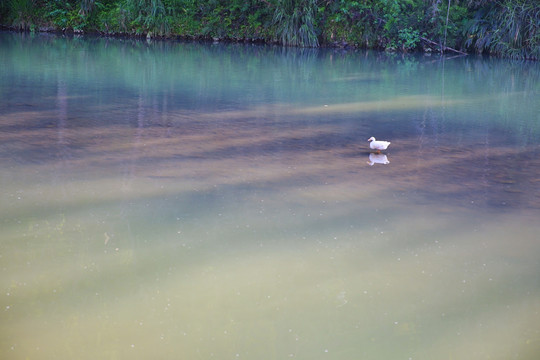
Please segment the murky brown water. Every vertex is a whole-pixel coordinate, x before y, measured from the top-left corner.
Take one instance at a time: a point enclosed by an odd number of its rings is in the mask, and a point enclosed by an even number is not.
[[[437,58],[236,46],[134,42],[97,39],[70,39],[0,34],[0,60],[7,65],[0,73],[0,227],[0,359],[14,359],[537,359],[540,353],[540,116],[538,65],[468,57],[443,61]],[[367,139],[372,136],[393,142],[384,155],[369,154]]]

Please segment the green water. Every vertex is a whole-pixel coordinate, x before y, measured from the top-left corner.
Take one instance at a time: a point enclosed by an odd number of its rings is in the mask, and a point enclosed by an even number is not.
[[[218,44],[195,44],[0,34],[0,334],[0,359],[538,359],[540,348],[540,64],[471,57],[441,59],[437,56],[407,55]],[[372,136],[393,142],[383,155],[370,154],[367,139]]]

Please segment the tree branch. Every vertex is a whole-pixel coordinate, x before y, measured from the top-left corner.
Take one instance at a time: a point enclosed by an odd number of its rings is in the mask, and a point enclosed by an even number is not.
[[[450,51],[463,55],[467,55],[467,53],[451,48],[438,43],[423,37],[420,37],[421,40],[431,45],[434,45],[440,48],[443,52],[447,50]]]

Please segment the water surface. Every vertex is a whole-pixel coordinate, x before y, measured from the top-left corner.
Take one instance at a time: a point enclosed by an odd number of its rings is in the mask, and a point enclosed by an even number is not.
[[[275,47],[34,36],[0,33],[0,242],[0,359],[537,359],[540,353],[540,90],[539,64],[473,57],[447,58],[354,51],[286,49]],[[372,136],[393,142],[384,155],[369,154],[367,139]]]

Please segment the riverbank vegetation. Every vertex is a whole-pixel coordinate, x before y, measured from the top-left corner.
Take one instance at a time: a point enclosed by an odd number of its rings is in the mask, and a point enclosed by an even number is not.
[[[523,59],[540,59],[540,8],[536,0],[294,0],[3,0],[0,4],[0,22],[8,28],[25,31],[63,31],[79,33],[97,32],[104,35],[118,35],[235,41],[277,43],[290,46],[315,47],[324,46],[360,47],[393,51],[439,51],[488,53],[500,56]]]

